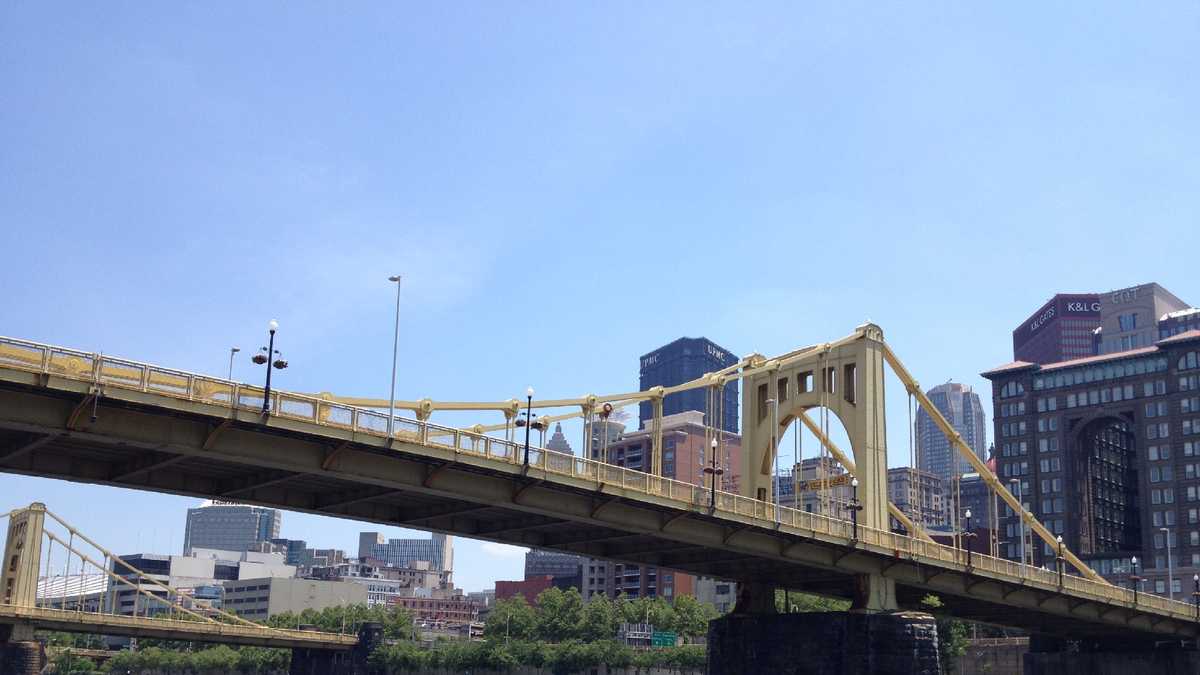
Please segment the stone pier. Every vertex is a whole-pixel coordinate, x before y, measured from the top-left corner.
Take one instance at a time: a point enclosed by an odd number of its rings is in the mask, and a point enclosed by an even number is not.
[[[776,614],[732,614],[710,622],[708,637],[708,675],[763,675],[767,674],[848,675],[940,675],[936,620],[932,615],[919,612],[850,612]]]
[[[32,627],[0,625],[0,675],[38,675],[42,672],[45,662],[44,650],[40,642],[34,640]]]
[[[307,648],[294,648],[288,675],[368,675],[368,660],[372,652],[383,643],[383,632],[381,624],[367,623],[360,626],[358,643],[351,652],[336,652]]]
[[[1159,675],[1195,675],[1200,673],[1200,651],[1179,643],[1170,644],[1141,641],[1126,641],[1107,639],[1102,641],[1088,640],[1073,641],[1036,636],[1031,636],[1029,652],[1024,655],[1023,675],[1123,675],[1131,673],[1141,673]]]

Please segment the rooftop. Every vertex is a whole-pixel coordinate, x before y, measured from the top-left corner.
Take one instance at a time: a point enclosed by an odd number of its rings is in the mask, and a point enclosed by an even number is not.
[[[1026,369],[1035,369],[1041,371],[1051,371],[1085,365],[1115,361],[1158,353],[1163,345],[1171,345],[1200,339],[1200,330],[1190,330],[1158,341],[1152,346],[1094,356],[1085,357],[1043,365],[1021,361],[1014,361],[981,373],[982,376],[987,378],[1009,372]]]
[[[1160,319],[1160,321],[1164,321],[1164,320],[1180,318],[1193,315],[1200,314],[1200,308],[1193,307],[1164,314]]]

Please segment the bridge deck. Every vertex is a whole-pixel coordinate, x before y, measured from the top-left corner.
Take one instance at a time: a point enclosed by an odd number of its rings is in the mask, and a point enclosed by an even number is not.
[[[31,608],[0,605],[0,623],[33,625],[36,629],[83,633],[205,642],[284,648],[302,648],[328,650],[349,650],[358,642],[355,636],[326,633],[314,631],[263,629],[246,626],[103,614],[35,607]]]
[[[1143,593],[1135,605],[1130,591],[1070,575],[1062,576],[977,554],[969,568],[961,550],[862,527],[856,540],[848,523],[738,496],[719,492],[716,509],[708,508],[709,492],[703,488],[589,460],[535,450],[528,468],[520,464],[519,446],[503,440],[398,418],[395,439],[386,438],[386,415],[297,395],[273,392],[272,417],[261,418],[262,389],[181,372],[58,349],[30,347],[27,359],[0,356],[0,471],[208,498],[219,498],[378,523],[440,531],[511,544],[539,547],[735,580],[769,580],[776,585],[850,597],[856,573],[881,573],[895,580],[900,602],[914,607],[926,593],[937,593],[958,616],[1065,636],[1142,636],[1147,639],[1194,638],[1200,631],[1192,606]]]

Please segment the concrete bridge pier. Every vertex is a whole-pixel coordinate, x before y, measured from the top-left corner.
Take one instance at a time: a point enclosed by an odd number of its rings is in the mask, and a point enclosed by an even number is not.
[[[0,625],[0,675],[40,675],[45,663],[45,656],[41,643],[35,640],[33,626],[19,625]]]
[[[383,643],[383,634],[382,625],[377,623],[365,623],[360,627],[358,644],[349,652],[341,652],[308,648],[294,648],[288,675],[368,675],[368,660],[372,652]]]
[[[896,611],[894,585],[889,579],[864,574],[857,584],[859,596],[849,612],[775,614],[773,586],[754,583],[739,584],[738,604],[732,613],[711,622],[708,635],[708,675],[761,675],[765,673],[823,675],[940,675],[936,621],[929,613]]]
[[[1158,643],[1141,640],[1122,641],[1118,639],[1088,640],[1075,641],[1033,634],[1030,639],[1029,650],[1024,656],[1023,675],[1121,675],[1129,673],[1153,673],[1157,675],[1194,675],[1200,672],[1200,653],[1193,644],[1175,643]]]

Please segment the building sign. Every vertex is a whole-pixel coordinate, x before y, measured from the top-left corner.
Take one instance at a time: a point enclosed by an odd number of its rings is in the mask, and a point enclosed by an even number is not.
[[[1092,295],[1081,296],[1077,295],[1070,296],[1058,295],[1036,312],[1026,323],[1021,332],[1028,334],[1034,334],[1041,328],[1054,319],[1065,316],[1084,317],[1096,317],[1100,314],[1101,306],[1098,296]]]
[[[1111,292],[1111,302],[1113,305],[1136,301],[1138,298],[1138,294],[1141,286],[1137,286]]]

